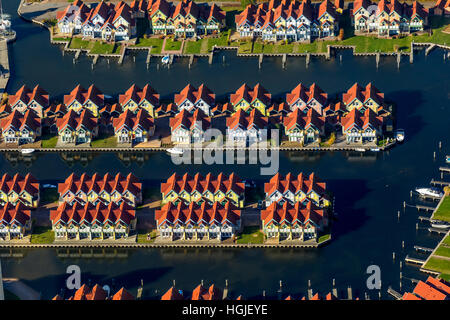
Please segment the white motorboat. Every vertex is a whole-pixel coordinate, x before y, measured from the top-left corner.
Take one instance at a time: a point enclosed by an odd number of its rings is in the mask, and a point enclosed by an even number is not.
[[[355,148],[355,151],[361,152],[365,152],[367,150],[364,148]]]
[[[30,154],[34,152],[36,150],[34,149],[22,149],[20,150],[22,154]]]
[[[433,228],[440,229],[446,229],[450,228],[450,223],[443,221],[439,221],[433,220],[435,221],[431,221],[431,225]]]
[[[435,188],[416,188],[415,190],[419,195],[427,197],[440,198],[441,198],[445,195],[439,189]]]
[[[403,142],[405,138],[405,133],[403,129],[398,129],[396,132],[396,138],[397,142]]]
[[[170,60],[170,56],[169,55],[165,55],[161,60],[162,63],[164,64],[168,64]]]
[[[446,155],[446,163],[450,163],[450,155]]]
[[[182,148],[178,148],[174,147],[176,148],[169,148],[166,150],[169,154],[180,155],[184,153],[184,150]]]
[[[380,148],[371,148],[370,151],[375,152],[379,152],[380,150]]]

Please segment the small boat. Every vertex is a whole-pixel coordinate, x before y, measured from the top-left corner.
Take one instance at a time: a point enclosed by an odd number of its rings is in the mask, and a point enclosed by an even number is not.
[[[371,148],[370,151],[375,152],[379,152],[380,150],[380,148]]]
[[[355,148],[355,151],[361,152],[365,152],[367,150],[364,148]]]
[[[22,149],[20,150],[22,154],[30,154],[34,152],[36,150],[34,149]]]
[[[164,64],[168,64],[170,60],[170,56],[169,55],[165,55],[161,60],[162,63]]]
[[[43,184],[43,186],[41,187],[46,188],[57,188],[57,186],[56,185],[48,184]]]
[[[174,147],[176,148],[169,148],[166,150],[169,154],[180,155],[184,153],[184,150],[182,148],[178,148]]]
[[[443,221],[433,220],[432,222],[431,220],[431,225],[433,228],[442,229],[446,229],[450,228],[450,223]]]
[[[401,142],[400,143],[404,141],[405,137],[405,133],[403,129],[398,129],[396,132],[396,138],[397,142]]]
[[[450,163],[450,155],[446,155],[446,163]]]
[[[442,198],[444,195],[445,194],[438,189],[436,188],[416,188],[415,190],[420,196],[424,196],[436,198]]]

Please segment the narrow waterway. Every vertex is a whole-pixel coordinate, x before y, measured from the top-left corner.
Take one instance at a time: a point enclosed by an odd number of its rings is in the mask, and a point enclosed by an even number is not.
[[[405,265],[403,259],[408,254],[414,254],[413,245],[431,246],[439,240],[439,236],[429,234],[422,224],[416,232],[417,210],[401,208],[403,201],[411,202],[408,192],[416,186],[427,185],[432,177],[438,178],[438,167],[450,150],[448,139],[450,132],[450,62],[443,59],[444,52],[435,49],[426,58],[423,51],[416,54],[413,65],[405,57],[398,70],[395,58],[383,58],[377,70],[374,58],[353,58],[349,52],[342,52],[342,61],[337,57],[330,60],[312,59],[308,69],[303,58],[288,58],[287,69],[282,69],[281,58],[265,58],[261,70],[256,59],[238,58],[233,51],[217,53],[211,66],[206,59],[198,59],[189,70],[186,61],[177,61],[170,69],[158,68],[156,59],[146,69],[145,54],[127,56],[123,65],[119,66],[116,60],[101,59],[92,70],[92,60],[83,56],[74,64],[72,54],[63,55],[59,47],[50,45],[47,30],[21,20],[16,13],[18,0],[4,2],[5,11],[13,15],[13,25],[18,34],[17,41],[9,46],[12,76],[7,92],[14,92],[25,83],[31,86],[39,83],[58,100],[79,83],[85,86],[95,83],[106,94],[115,96],[123,92],[134,82],[142,86],[148,82],[167,100],[190,82],[197,85],[204,82],[222,99],[245,82],[252,85],[259,82],[279,99],[300,82],[308,84],[315,82],[332,96],[340,94],[356,82],[363,84],[372,81],[385,95],[388,100],[396,102],[398,126],[406,131],[406,142],[385,153],[361,156],[355,153],[280,153],[280,172],[315,172],[328,183],[336,198],[336,210],[340,216],[334,225],[332,243],[318,250],[282,249],[198,249],[194,250],[154,249],[124,250],[125,257],[118,256],[98,258],[63,258],[53,249],[16,251],[24,257],[2,258],[3,277],[19,277],[47,298],[54,296],[64,285],[64,273],[67,265],[76,264],[81,267],[84,281],[92,280],[104,284],[113,281],[134,291],[144,279],[146,297],[156,297],[175,280],[178,287],[189,291],[203,279],[207,283],[214,282],[221,287],[228,278],[233,292],[249,297],[258,297],[264,289],[270,296],[275,294],[279,280],[283,280],[285,293],[306,294],[308,279],[314,289],[326,294],[331,288],[333,277],[341,290],[351,285],[356,295],[362,298],[367,291],[375,299],[379,294],[366,288],[366,268],[373,263],[381,268],[384,298],[389,298],[385,292],[389,284],[399,291],[399,262],[403,261],[403,276],[422,280],[425,276],[416,267]],[[40,181],[60,181],[73,172],[125,173],[132,172],[146,183],[155,185],[175,172],[235,172],[243,178],[250,178],[262,183],[270,178],[260,175],[258,165],[191,165],[175,166],[169,156],[160,153],[124,154],[103,153],[77,154],[36,154],[26,161],[11,154],[0,154],[0,173],[32,172]],[[410,287],[411,282],[404,278],[403,289]],[[442,150],[437,149],[439,140],[444,144]],[[438,156],[434,162],[433,151]],[[394,251],[397,259],[391,259]],[[397,218],[398,209],[402,215]]]

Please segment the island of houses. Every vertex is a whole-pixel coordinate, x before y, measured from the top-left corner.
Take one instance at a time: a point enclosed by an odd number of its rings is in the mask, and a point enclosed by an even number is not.
[[[154,209],[156,240],[158,244],[196,243],[235,244],[237,238],[245,229],[245,220],[248,215],[260,214],[260,228],[266,244],[318,245],[320,236],[329,234],[333,214],[332,197],[325,183],[314,173],[307,175],[303,173],[282,175],[278,173],[264,184],[265,197],[258,210],[252,209],[249,213],[245,198],[247,185],[234,173],[227,175],[223,173],[202,175],[198,173],[192,176],[187,173],[180,175],[175,173],[161,184],[161,204]],[[114,176],[110,174],[100,175],[96,173],[91,176],[85,173],[78,175],[73,173],[57,186],[58,198],[56,205],[48,212],[56,242],[76,243],[78,241],[136,241],[137,224],[136,207],[143,203],[142,183],[131,173],[125,176],[119,173]],[[32,235],[33,210],[40,209],[46,211],[40,204],[40,190],[39,183],[30,173],[24,177],[18,174],[11,176],[5,173],[0,180],[0,240],[9,241],[29,242]]]
[[[85,88],[79,85],[63,97],[63,103],[54,101],[40,85],[30,88],[24,85],[16,93],[9,95],[0,107],[0,121],[1,143],[4,148],[30,147],[35,148],[89,148],[97,141],[109,140],[109,147],[133,147],[162,148],[163,139],[168,144],[185,146],[195,143],[209,142],[211,138],[207,133],[208,129],[219,129],[224,138],[221,142],[242,146],[256,146],[271,139],[270,133],[271,129],[280,129],[281,148],[338,146],[375,148],[393,134],[392,105],[386,101],[384,95],[371,82],[364,86],[356,83],[340,96],[331,97],[315,83],[308,86],[301,82],[280,101],[275,101],[270,93],[260,84],[253,86],[244,83],[224,101],[217,101],[215,93],[204,84],[197,87],[190,84],[174,95],[173,102],[166,104],[160,103],[160,95],[148,83],[142,88],[134,84],[114,101],[106,99],[104,94],[94,85]],[[43,143],[54,136],[55,144],[51,146]]]

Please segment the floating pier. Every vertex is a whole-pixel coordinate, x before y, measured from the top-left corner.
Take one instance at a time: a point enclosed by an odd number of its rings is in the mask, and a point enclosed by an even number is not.
[[[428,221],[432,220],[428,217],[423,216],[419,216],[418,219],[419,220],[422,222],[424,221]]]
[[[432,179],[430,182],[431,185],[436,186],[450,186],[450,182],[445,181],[441,181]]]
[[[400,300],[402,299],[402,295],[401,294],[390,287],[387,289],[387,293],[388,293],[393,296],[396,300]]]
[[[406,256],[405,258],[405,262],[418,265],[423,266],[423,265],[425,262],[425,260],[417,258],[413,258],[413,257]]]
[[[428,230],[429,232],[441,234],[446,235],[448,231],[448,230],[441,229],[435,228],[428,228]]]
[[[450,173],[450,167],[439,167],[439,171],[446,173]]]
[[[429,253],[433,252],[434,249],[420,246],[415,245],[414,248],[416,251],[421,252],[425,252]]]

